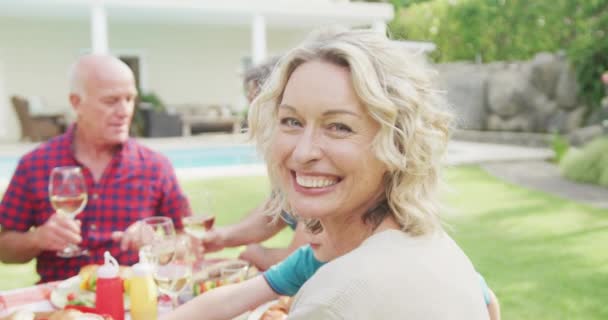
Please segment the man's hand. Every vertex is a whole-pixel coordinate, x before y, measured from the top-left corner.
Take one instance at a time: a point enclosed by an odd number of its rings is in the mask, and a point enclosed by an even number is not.
[[[129,226],[125,231],[116,231],[112,233],[112,239],[117,242],[120,242],[120,247],[122,251],[133,250],[139,250],[139,248],[147,243],[146,241],[147,235],[149,232],[149,236],[152,237],[153,231],[151,227],[148,233],[147,230],[143,230],[143,222],[137,221]]]
[[[81,232],[81,222],[55,213],[42,225],[38,227],[33,231],[33,235],[35,244],[40,250],[57,251],[62,250],[71,244],[78,244],[82,241]]]

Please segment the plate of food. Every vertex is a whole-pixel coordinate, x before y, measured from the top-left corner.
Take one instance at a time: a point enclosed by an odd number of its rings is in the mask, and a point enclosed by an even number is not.
[[[77,276],[69,278],[61,282],[51,291],[50,298],[51,304],[58,309],[62,309],[69,305],[91,307],[95,307],[95,295],[97,280],[97,269],[100,265],[87,265],[82,268]],[[130,306],[130,302],[128,294],[129,279],[131,275],[131,268],[126,266],[120,266],[120,276],[123,280],[125,289],[124,300],[124,307],[128,310]]]
[[[287,319],[288,312],[291,306],[292,298],[287,296],[283,296],[278,299],[269,302],[260,306],[250,313],[247,320],[282,320]]]

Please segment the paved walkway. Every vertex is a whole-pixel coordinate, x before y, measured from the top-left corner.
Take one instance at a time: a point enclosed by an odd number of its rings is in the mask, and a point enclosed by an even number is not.
[[[608,188],[594,185],[573,182],[562,177],[556,165],[547,161],[554,155],[551,150],[543,148],[533,148],[514,146],[455,141],[448,151],[448,163],[453,165],[470,164],[478,164],[491,175],[508,182],[527,188],[541,191],[578,202],[601,208],[608,208]]]
[[[538,190],[596,207],[608,209],[608,188],[587,184],[573,182],[562,177],[556,165],[546,161],[530,160],[525,161],[487,163],[480,166],[494,176],[514,184],[520,185],[527,188]]]

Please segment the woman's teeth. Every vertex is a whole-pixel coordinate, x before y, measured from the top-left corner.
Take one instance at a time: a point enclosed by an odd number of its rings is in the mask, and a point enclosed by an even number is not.
[[[296,180],[297,184],[303,187],[312,188],[318,188],[330,186],[336,184],[339,180],[335,178],[323,177],[316,177],[296,176]]]

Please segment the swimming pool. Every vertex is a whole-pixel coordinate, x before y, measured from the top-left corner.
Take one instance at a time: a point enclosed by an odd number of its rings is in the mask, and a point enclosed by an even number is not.
[[[250,145],[232,145],[230,146],[218,146],[200,147],[184,149],[157,149],[162,153],[167,156],[172,163],[175,169],[179,172],[191,171],[193,169],[206,169],[213,170],[219,167],[232,167],[263,164],[262,159],[258,156],[254,147]],[[19,156],[0,156],[0,179],[10,179],[18,163]]]

